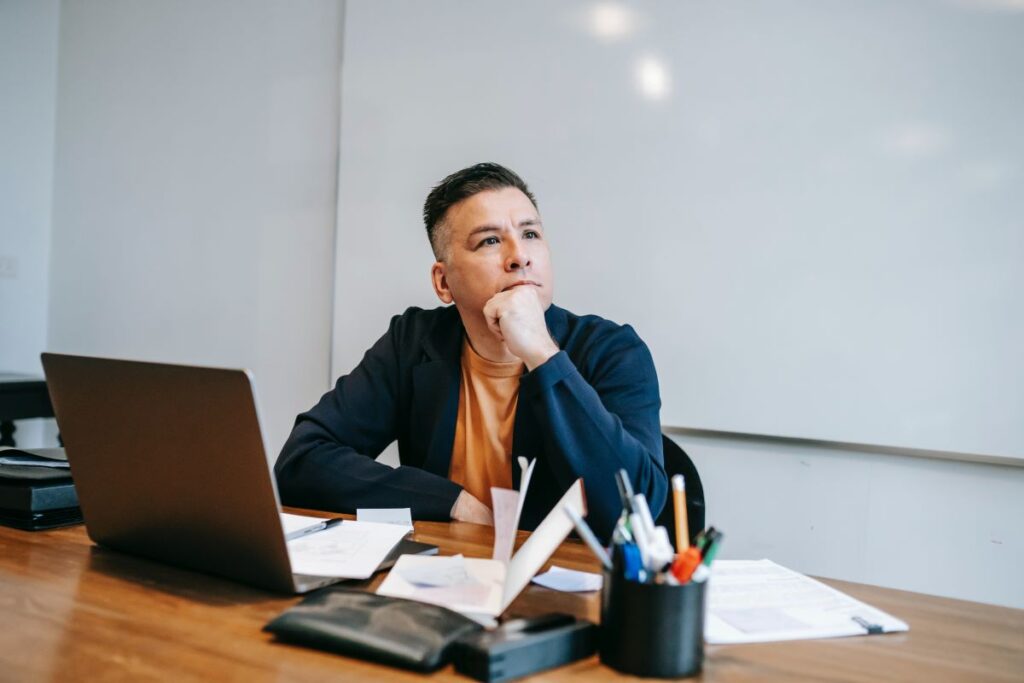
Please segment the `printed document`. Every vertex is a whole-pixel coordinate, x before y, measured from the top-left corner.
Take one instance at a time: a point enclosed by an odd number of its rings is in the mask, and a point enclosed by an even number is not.
[[[297,538],[306,534],[315,532],[323,529],[327,526],[328,518],[309,516],[283,512],[279,513],[286,539],[291,540]]]
[[[906,631],[910,628],[906,623],[815,580],[765,559],[756,561],[739,561],[717,560],[713,564],[709,585],[705,639],[710,644],[748,643],[823,638]]]
[[[391,524],[360,522],[346,520],[341,524],[289,541],[287,546],[293,572],[317,576],[329,576],[360,579],[369,578],[394,547],[408,532],[407,528]]]

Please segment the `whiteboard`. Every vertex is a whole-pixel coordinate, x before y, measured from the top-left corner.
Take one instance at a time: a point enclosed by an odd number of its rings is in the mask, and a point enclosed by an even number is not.
[[[477,161],[500,161],[522,174],[537,197],[553,252],[556,304],[633,325],[652,349],[661,382],[663,425],[998,456],[1024,459],[1024,19],[1021,2],[924,0],[607,2],[435,2],[349,0],[344,28],[333,371],[344,374],[405,306],[438,306],[429,286],[430,253],[419,213],[426,193],[444,175]]]

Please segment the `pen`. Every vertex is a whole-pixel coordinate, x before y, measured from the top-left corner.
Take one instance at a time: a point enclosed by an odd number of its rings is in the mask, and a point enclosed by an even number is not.
[[[626,471],[625,469],[621,469],[616,472],[615,479],[623,506],[623,510],[628,514],[634,512],[632,502],[634,493]]]
[[[563,509],[565,513],[570,519],[582,539],[606,569],[612,570],[612,561],[606,550],[602,547],[592,530],[589,526],[575,510],[565,505]]]
[[[673,496],[676,543],[676,548],[678,552],[683,552],[690,546],[688,528],[688,523],[685,494],[685,481],[682,475],[677,474],[672,477],[671,481]]]

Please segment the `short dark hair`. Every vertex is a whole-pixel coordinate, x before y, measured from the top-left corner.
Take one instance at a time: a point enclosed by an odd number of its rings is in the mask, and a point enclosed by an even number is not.
[[[450,207],[480,192],[508,188],[516,188],[523,192],[537,209],[536,200],[521,177],[509,169],[493,162],[483,162],[460,170],[446,177],[431,190],[424,204],[423,217],[429,240],[436,259],[441,260],[444,253],[444,230],[439,230]]]

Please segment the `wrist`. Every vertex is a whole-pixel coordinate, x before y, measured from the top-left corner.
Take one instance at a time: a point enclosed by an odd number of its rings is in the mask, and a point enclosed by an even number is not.
[[[553,340],[549,339],[548,343],[542,347],[531,353],[527,357],[523,359],[528,371],[532,371],[545,363],[552,357],[557,354],[560,350]]]
[[[461,505],[465,495],[465,490],[459,491],[459,493],[454,502],[450,511],[450,519],[456,519],[459,513],[459,509]]]

